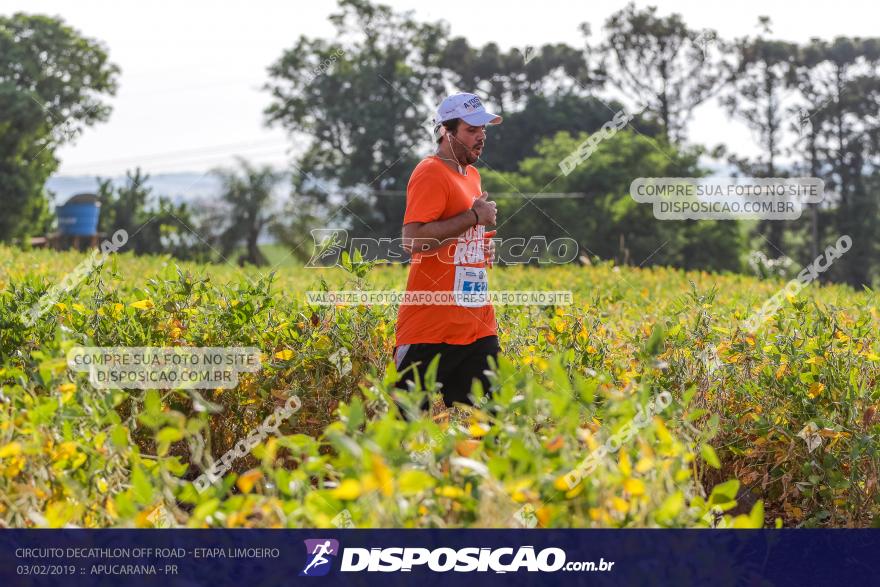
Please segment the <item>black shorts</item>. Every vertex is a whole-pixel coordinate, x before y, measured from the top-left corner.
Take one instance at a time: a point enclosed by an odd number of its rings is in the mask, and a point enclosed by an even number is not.
[[[437,371],[437,381],[443,384],[441,390],[445,404],[448,408],[455,402],[472,405],[470,394],[474,378],[482,382],[484,393],[488,393],[490,389],[489,378],[482,372],[490,368],[488,357],[492,357],[497,361],[500,345],[496,334],[478,339],[471,344],[461,345],[442,343],[419,343],[398,346],[395,350],[394,358],[399,373],[414,363],[419,363],[415,368],[418,372],[419,379],[423,384],[425,371],[435,355],[440,354],[440,358]],[[404,375],[397,384],[398,389],[407,390],[407,381],[414,381],[415,377],[411,371]]]

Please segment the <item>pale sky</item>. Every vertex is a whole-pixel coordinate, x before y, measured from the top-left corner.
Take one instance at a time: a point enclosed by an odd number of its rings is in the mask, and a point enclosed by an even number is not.
[[[109,121],[88,129],[75,143],[59,150],[61,175],[117,175],[138,164],[151,174],[180,171],[203,171],[231,161],[234,155],[242,155],[257,163],[285,164],[291,144],[280,129],[267,129],[261,113],[269,102],[269,94],[259,88],[267,81],[266,68],[302,34],[330,37],[333,30],[326,17],[337,10],[335,0],[289,2],[261,0],[233,1],[181,0],[134,1],[130,0],[0,0],[0,15],[19,11],[56,15],[88,37],[99,39],[109,48],[110,59],[122,68],[118,95],[110,100],[113,110]],[[495,41],[504,48],[559,42],[582,46],[578,23],[589,21],[596,41],[606,17],[626,4],[625,0],[600,3],[556,0],[522,3],[500,0],[465,3],[384,0],[398,10],[414,9],[417,17],[428,20],[443,19],[449,23],[452,35],[467,37],[473,46]],[[804,1],[738,0],[734,2],[707,2],[703,0],[663,0],[652,2],[637,1],[638,6],[659,5],[661,15],[679,11],[692,29],[715,28],[725,39],[753,34],[759,14],[772,17],[775,38],[805,43],[810,37],[875,36],[880,18],[880,2],[873,0]],[[701,107],[690,126],[690,140],[712,146],[722,141],[741,155],[753,153],[752,138],[741,123],[729,120],[715,103]]]

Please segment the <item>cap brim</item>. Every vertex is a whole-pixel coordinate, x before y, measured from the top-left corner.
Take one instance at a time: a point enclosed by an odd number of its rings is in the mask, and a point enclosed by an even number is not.
[[[462,116],[461,119],[473,126],[496,125],[502,123],[502,117],[488,112],[478,112],[473,114]]]

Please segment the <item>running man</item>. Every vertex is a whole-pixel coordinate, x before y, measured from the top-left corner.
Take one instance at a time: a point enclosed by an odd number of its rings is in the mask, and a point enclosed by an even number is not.
[[[495,258],[490,239],[494,232],[485,233],[485,227],[496,225],[496,205],[481,188],[480,176],[473,164],[481,155],[486,139],[486,125],[501,124],[502,117],[486,112],[477,95],[459,92],[444,99],[437,110],[433,127],[438,150],[417,165],[408,181],[403,229],[404,248],[412,253],[406,292],[431,292],[456,301],[451,305],[415,302],[401,305],[396,328],[395,364],[400,372],[415,363],[420,382],[431,360],[440,354],[437,377],[446,407],[456,402],[471,404],[470,393],[474,379],[481,381],[484,391],[489,392],[489,381],[484,371],[490,367],[488,357],[496,359],[500,349],[493,305],[479,298],[488,293],[487,265]],[[398,384],[399,389],[407,390],[407,381],[415,381],[410,371]]]
[[[323,543],[317,544],[311,554],[316,555],[303,571],[303,575],[307,575],[309,570],[314,567],[316,567],[329,562],[325,555],[330,554],[334,554],[331,547],[331,542],[328,540]]]

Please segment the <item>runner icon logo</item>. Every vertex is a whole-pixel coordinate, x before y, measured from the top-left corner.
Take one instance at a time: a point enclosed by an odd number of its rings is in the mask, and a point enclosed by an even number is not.
[[[331,568],[333,559],[339,554],[339,544],[337,540],[333,539],[306,539],[305,543],[307,554],[307,559],[306,564],[299,576],[322,576],[327,575]]]

